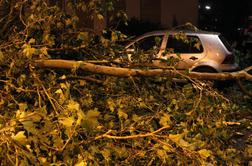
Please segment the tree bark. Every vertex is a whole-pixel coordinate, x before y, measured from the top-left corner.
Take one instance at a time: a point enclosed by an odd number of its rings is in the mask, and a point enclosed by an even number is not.
[[[38,67],[47,68],[73,69],[81,69],[81,70],[93,73],[99,74],[103,74],[120,77],[126,77],[143,76],[147,77],[156,76],[167,76],[174,77],[185,76],[189,76],[190,78],[202,80],[220,80],[235,79],[239,79],[243,78],[247,80],[252,81],[252,75],[248,73],[251,69],[252,72],[252,66],[242,70],[234,72],[212,73],[187,72],[185,71],[176,70],[171,67],[172,68],[158,69],[134,69],[130,68],[114,67],[94,64],[85,62],[86,61],[80,61],[64,60],[59,59],[55,60],[36,60],[34,64]]]

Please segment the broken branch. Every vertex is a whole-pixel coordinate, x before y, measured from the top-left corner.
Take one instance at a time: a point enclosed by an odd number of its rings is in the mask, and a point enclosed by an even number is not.
[[[208,73],[192,72],[187,73],[186,71],[181,71],[169,68],[167,69],[134,69],[130,68],[114,67],[101,65],[97,65],[92,63],[88,63],[84,61],[80,61],[66,60],[56,59],[58,60],[36,60],[35,62],[35,66],[45,68],[50,68],[71,69],[81,69],[81,70],[93,73],[99,74],[103,74],[120,77],[125,77],[144,76],[148,77],[153,76],[161,76],[180,77],[181,75],[185,75],[185,74],[191,78],[195,79],[204,80],[220,80],[235,79],[239,79],[243,78],[247,80],[252,81],[252,75],[248,73],[251,69],[252,71],[252,66],[249,67],[243,70],[238,71],[234,72],[212,73]]]

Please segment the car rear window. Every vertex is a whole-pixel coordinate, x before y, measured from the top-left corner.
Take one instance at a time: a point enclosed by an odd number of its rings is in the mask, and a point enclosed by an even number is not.
[[[232,52],[232,48],[228,41],[223,37],[225,36],[219,35],[219,38],[222,42],[228,51]]]
[[[186,38],[185,39],[180,38],[175,35],[170,35],[167,42],[167,46],[166,48],[169,52],[174,53],[201,53],[203,52],[203,48],[200,39],[196,36],[186,36]]]

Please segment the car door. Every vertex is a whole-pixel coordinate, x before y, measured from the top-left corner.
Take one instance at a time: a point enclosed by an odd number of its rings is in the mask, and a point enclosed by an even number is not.
[[[127,46],[126,45],[126,50],[129,62],[130,61],[134,61],[134,54],[140,53],[139,52],[139,51],[143,53],[145,57],[144,58],[152,60],[153,59],[161,54],[162,50],[162,45],[164,48],[164,36],[166,36],[162,33],[157,33],[159,34],[152,34],[144,35],[138,38],[131,43]]]
[[[166,47],[166,53],[159,56],[160,59],[162,59],[166,60],[168,64],[174,65],[177,69],[188,69],[190,68],[204,57],[205,55],[202,44],[199,38],[199,37],[192,35],[185,35],[181,37],[174,35],[169,35],[167,40]]]

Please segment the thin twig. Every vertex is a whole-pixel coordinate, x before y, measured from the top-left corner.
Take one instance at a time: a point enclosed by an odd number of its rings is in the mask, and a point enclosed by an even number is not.
[[[167,126],[163,127],[153,132],[148,133],[144,134],[140,134],[127,136],[115,136],[108,134],[111,133],[111,130],[110,130],[104,134],[99,136],[95,137],[95,141],[96,140],[103,138],[116,139],[122,140],[125,139],[130,139],[143,138],[147,137],[156,136],[154,135],[166,129],[169,129],[170,127],[171,126]]]
[[[20,20],[25,27],[27,27],[27,25],[24,21],[22,17],[23,8],[23,4],[22,3],[20,7],[19,16]],[[25,0],[23,3],[25,3],[27,1]]]
[[[42,88],[44,92],[52,106],[55,113],[58,114],[57,111],[56,107],[53,102],[51,97],[44,86],[40,79],[35,75],[37,74],[34,74],[35,79],[36,79]]]
[[[104,82],[104,81],[96,79],[91,77],[85,76],[86,77],[78,76],[69,76],[64,79],[72,79],[70,80],[76,79],[89,81],[94,82],[98,84],[103,84]]]
[[[246,90],[247,89],[243,86],[245,85],[242,85],[242,83],[240,79],[237,79],[236,82],[238,85],[238,86],[242,92],[250,97],[252,97],[252,93],[250,91]]]

